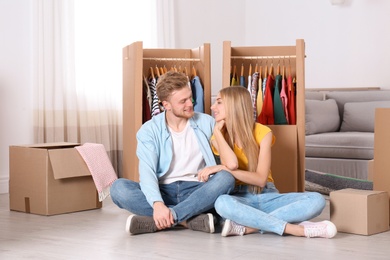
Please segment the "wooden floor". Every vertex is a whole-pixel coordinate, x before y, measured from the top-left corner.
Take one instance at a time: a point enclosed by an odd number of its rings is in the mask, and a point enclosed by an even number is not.
[[[289,236],[280,236],[273,234],[254,234],[241,237],[221,237],[219,233],[210,234],[183,229],[178,229],[150,234],[130,236],[124,231],[125,223],[128,213],[116,207],[109,198],[105,200],[102,209],[86,211],[49,217],[9,211],[8,194],[0,194],[0,259],[137,259],[282,259],[390,259],[390,231],[372,236],[362,236],[343,233],[338,233],[334,239],[306,238],[301,238]],[[329,201],[325,210],[316,220],[329,219]]]

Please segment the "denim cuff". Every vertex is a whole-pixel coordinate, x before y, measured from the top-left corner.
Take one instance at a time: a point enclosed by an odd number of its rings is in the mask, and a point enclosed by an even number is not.
[[[179,224],[177,222],[177,216],[175,211],[171,208],[169,208],[173,216],[175,224],[175,225]]]

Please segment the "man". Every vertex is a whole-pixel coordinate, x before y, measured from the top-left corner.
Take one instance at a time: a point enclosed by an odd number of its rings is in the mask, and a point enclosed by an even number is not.
[[[192,93],[187,77],[183,73],[169,72],[160,77],[156,87],[158,96],[164,108],[164,112],[155,116],[141,127],[137,134],[137,154],[139,162],[140,183],[123,178],[116,180],[111,187],[111,197],[116,205],[133,213],[127,218],[126,231],[133,235],[144,233],[149,233],[169,228],[179,224],[191,229],[210,233],[214,233],[214,216],[206,211],[213,209],[214,203],[219,195],[229,193],[234,189],[234,178],[228,171],[220,171],[221,166],[216,164],[210,145],[210,138],[212,134],[215,122],[213,118],[206,114],[193,112]],[[210,178],[203,178],[205,172],[214,173]]]

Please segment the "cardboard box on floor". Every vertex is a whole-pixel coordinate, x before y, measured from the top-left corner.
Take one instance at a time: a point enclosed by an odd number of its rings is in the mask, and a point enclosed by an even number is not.
[[[49,143],[45,144],[40,144],[20,146],[9,146],[10,176],[9,192],[10,194],[10,210],[18,211],[43,215],[52,215],[101,208],[102,204],[98,199],[97,191],[91,175],[86,164],[78,152],[74,147],[80,145],[76,143]]]
[[[377,108],[375,114],[374,141],[374,163],[373,186],[373,190],[380,190],[387,191],[390,195],[390,108]]]
[[[345,189],[341,190],[330,192],[330,219],[336,226],[339,232],[343,232],[364,235],[371,235],[389,230],[389,197],[387,191],[375,191],[351,189]]]

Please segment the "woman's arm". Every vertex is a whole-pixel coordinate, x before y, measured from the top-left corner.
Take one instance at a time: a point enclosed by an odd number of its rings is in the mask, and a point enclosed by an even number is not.
[[[271,149],[273,136],[272,132],[268,132],[270,133],[266,134],[260,144],[260,148],[257,168],[256,172],[250,172],[242,170],[236,169],[238,170],[230,170],[233,176],[237,179],[248,184],[263,187],[266,185],[271,165]]]
[[[224,126],[224,120],[217,122],[217,124],[215,125],[213,133],[215,138],[211,141],[213,146],[218,152],[221,160],[221,164],[227,167],[228,170],[236,170],[238,167],[238,161],[236,156],[234,152],[230,147],[224,137],[221,131],[221,130]]]

